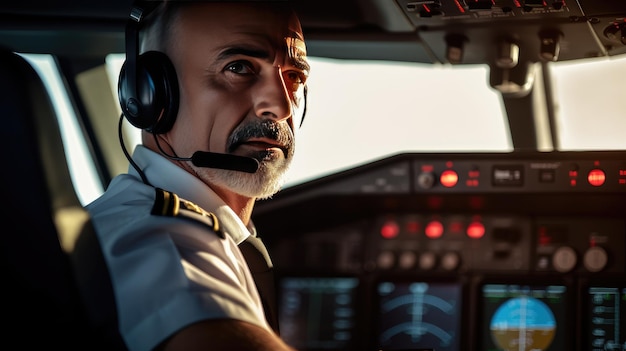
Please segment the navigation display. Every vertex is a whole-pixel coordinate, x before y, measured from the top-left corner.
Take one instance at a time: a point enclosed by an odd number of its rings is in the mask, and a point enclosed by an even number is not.
[[[610,287],[588,287],[588,306],[587,330],[589,331],[587,348],[594,351],[615,350],[626,350],[626,288]]]
[[[481,350],[490,351],[514,351],[525,350],[548,351],[559,351],[567,349],[565,344],[566,332],[566,287],[561,285],[537,286],[494,284],[487,284],[482,286],[482,334],[482,345]]]
[[[285,277],[280,280],[279,301],[279,318],[281,337],[290,345],[298,349],[315,350],[346,350],[352,347],[355,334],[355,305],[356,293],[359,282],[357,278],[349,277]]]
[[[462,289],[460,284],[454,283],[428,282],[399,282],[385,281],[378,284],[377,288],[379,313],[378,328],[378,346],[382,349],[406,349],[433,348],[439,351],[461,351],[460,324],[462,305]]]

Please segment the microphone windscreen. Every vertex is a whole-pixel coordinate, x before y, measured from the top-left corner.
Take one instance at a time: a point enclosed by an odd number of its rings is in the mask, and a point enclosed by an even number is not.
[[[242,156],[208,152],[200,151],[196,151],[191,158],[192,163],[196,166],[201,167],[214,168],[239,171],[249,173],[255,173],[259,167],[259,162],[254,158]]]

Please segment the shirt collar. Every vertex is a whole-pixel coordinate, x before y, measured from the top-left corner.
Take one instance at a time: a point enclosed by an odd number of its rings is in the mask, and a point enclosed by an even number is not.
[[[196,177],[171,162],[163,156],[149,149],[142,145],[137,145],[133,154],[133,159],[143,171],[151,185],[176,193],[179,197],[192,202],[198,205],[208,212],[212,212],[216,215],[220,222],[220,226],[226,235],[228,235],[238,244],[244,241],[250,235],[250,230],[245,226],[241,220],[227,204],[208,186]],[[138,177],[140,176],[133,167],[129,167],[129,173]],[[254,230],[254,226],[250,223],[250,227]]]

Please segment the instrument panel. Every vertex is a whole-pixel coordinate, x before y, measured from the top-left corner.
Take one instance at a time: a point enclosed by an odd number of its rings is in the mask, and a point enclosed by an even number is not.
[[[625,350],[626,342],[626,155],[622,152],[562,152],[550,153],[398,155],[283,191],[273,199],[259,203],[254,220],[273,258],[278,286],[281,336],[300,350],[416,350],[432,348],[439,351],[481,350]]]

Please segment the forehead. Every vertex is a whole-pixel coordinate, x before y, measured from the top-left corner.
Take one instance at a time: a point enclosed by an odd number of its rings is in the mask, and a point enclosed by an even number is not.
[[[181,9],[175,21],[174,31],[182,31],[181,36],[201,36],[214,41],[220,41],[220,39],[233,40],[249,38],[257,40],[262,38],[272,45],[285,45],[285,38],[296,38],[303,41],[302,30],[297,16],[287,8],[284,3],[247,2],[241,3],[204,2],[206,3],[193,3]]]

